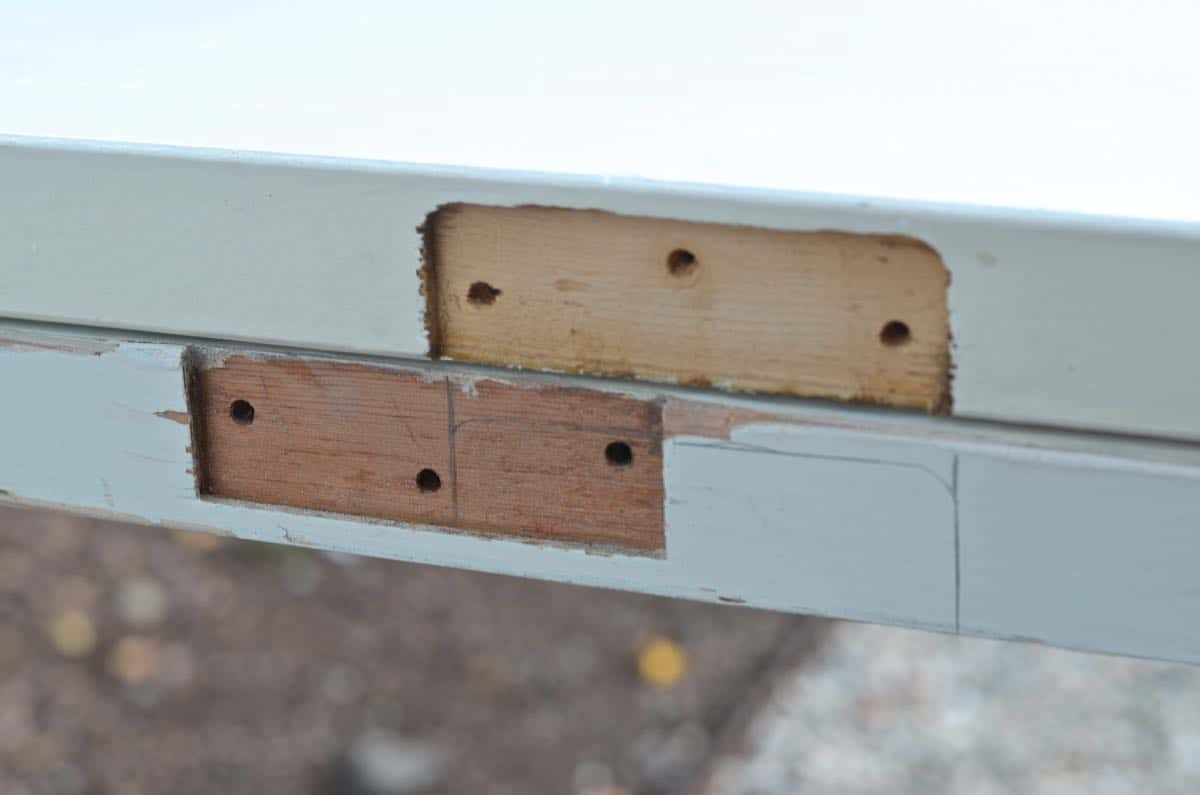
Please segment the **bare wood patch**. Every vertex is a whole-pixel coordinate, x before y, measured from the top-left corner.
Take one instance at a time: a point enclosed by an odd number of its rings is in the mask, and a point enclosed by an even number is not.
[[[683,436],[697,436],[726,441],[730,440],[733,430],[741,426],[756,423],[780,423],[795,424],[794,420],[754,410],[697,401],[668,398],[663,411],[664,435],[668,437]]]
[[[909,237],[822,232],[795,232],[624,216],[601,212],[538,207],[511,208],[458,204],[441,207],[425,223],[423,279],[432,356],[485,364],[649,379],[682,384],[875,403],[941,412],[949,411],[949,328],[946,295],[949,275],[934,249]]]
[[[454,523],[450,489],[423,491],[417,481],[421,470],[430,469],[442,477],[450,470],[447,436],[448,418],[445,383],[423,381],[420,376],[361,365],[290,359],[260,359],[231,355],[222,365],[197,372],[199,394],[193,396],[192,413],[202,415],[202,491],[212,496],[385,519],[448,525]]]
[[[465,391],[449,379],[356,364],[231,356],[214,366],[193,365],[189,378],[199,489],[203,495],[520,537],[655,551],[664,549],[660,405],[584,389],[520,387],[483,379]]]
[[[645,549],[664,549],[663,522],[664,506],[661,411],[657,404],[604,393],[562,388],[523,389],[491,381],[476,383],[473,397],[459,392],[453,395],[459,509],[461,526],[501,532],[511,527],[522,527],[523,535],[551,539],[567,539]]]

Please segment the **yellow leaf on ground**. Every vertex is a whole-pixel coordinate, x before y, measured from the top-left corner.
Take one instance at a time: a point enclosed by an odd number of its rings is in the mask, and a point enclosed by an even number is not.
[[[94,648],[97,641],[97,631],[89,615],[79,610],[69,609],[56,614],[47,625],[47,634],[56,651],[66,657],[77,658],[87,656]]]
[[[654,637],[642,647],[638,655],[638,671],[643,681],[657,687],[670,687],[675,685],[686,675],[688,662],[686,653],[682,647],[669,639],[661,637]]]

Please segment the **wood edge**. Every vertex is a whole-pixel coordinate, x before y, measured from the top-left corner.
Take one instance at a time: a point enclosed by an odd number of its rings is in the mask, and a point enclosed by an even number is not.
[[[423,318],[428,344],[427,356],[434,361],[442,357],[442,342],[444,335],[444,313],[441,306],[441,293],[437,269],[438,257],[438,226],[445,214],[459,207],[461,203],[446,203],[438,206],[426,215],[425,219],[416,229],[421,241],[419,256],[420,264],[417,270],[419,282],[419,293],[425,300]]]
[[[210,497],[210,480],[208,468],[209,464],[206,447],[207,429],[205,413],[206,399],[201,374],[206,367],[205,356],[202,350],[194,346],[187,346],[181,357],[181,368],[187,408],[190,419],[190,450],[193,462],[192,473],[194,477],[195,494],[199,497]]]
[[[946,361],[942,383],[942,388],[938,399],[930,408],[928,413],[940,416],[953,416],[954,401],[953,396],[953,384],[956,373],[956,364],[953,354],[954,343],[952,331],[948,326],[947,336]]]

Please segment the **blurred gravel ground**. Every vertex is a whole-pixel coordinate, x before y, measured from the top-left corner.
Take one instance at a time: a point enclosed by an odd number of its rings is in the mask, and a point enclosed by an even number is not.
[[[818,620],[255,544],[0,508],[0,795],[103,795],[289,793],[360,795],[364,770],[398,783],[390,792],[609,795],[696,793],[715,795],[1014,793],[1200,793],[1200,668]]]
[[[432,776],[434,792],[607,795],[680,792],[708,756],[710,741],[782,636],[818,637],[823,623],[777,614],[320,553],[0,508],[0,792],[4,795],[90,795],[331,793],[334,763],[363,733],[390,741],[357,741],[358,755],[394,769],[417,766],[414,780]]]
[[[1118,795],[1200,793],[1200,668],[1071,652],[1034,645],[949,637],[921,632],[843,623],[831,632],[823,648],[807,664],[783,677],[755,712],[738,746],[710,762],[706,785],[696,788],[707,795],[732,795],[909,793],[913,795],[1031,793]]]

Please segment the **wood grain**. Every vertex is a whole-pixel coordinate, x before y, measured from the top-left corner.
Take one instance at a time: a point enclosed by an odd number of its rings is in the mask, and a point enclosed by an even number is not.
[[[453,394],[459,516],[463,527],[501,532],[517,528],[526,536],[651,549],[664,549],[663,522],[664,506],[661,409],[658,404],[597,392],[558,388],[525,389],[492,381],[476,382],[473,395]],[[633,458],[628,464],[610,464],[605,449],[613,443],[628,446]]]
[[[200,464],[202,491],[212,496],[323,511],[439,525],[454,524],[452,488],[423,493],[416,482],[422,469],[432,468],[445,483],[451,470],[447,387],[444,381],[425,381],[418,375],[352,364],[286,359],[262,359],[239,356],[226,358],[222,366],[199,370],[191,399],[193,416],[201,415]],[[235,401],[247,401],[255,409],[252,423],[240,424],[230,415]]]
[[[522,387],[482,379],[464,386],[439,376],[336,362],[232,356],[214,365],[194,368],[190,398],[200,490],[209,496],[527,538],[655,551],[664,549],[661,407],[656,403],[580,389]],[[633,459],[611,464],[605,450],[612,443],[628,445]],[[435,472],[440,486],[433,490],[429,474]]]
[[[647,379],[684,384],[882,404],[942,412],[949,411],[948,273],[934,249],[912,238],[832,232],[797,232],[624,216],[611,213],[527,206],[510,208],[459,204],[444,206],[430,216],[425,227],[425,273],[431,355],[475,363]]]

